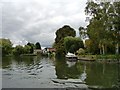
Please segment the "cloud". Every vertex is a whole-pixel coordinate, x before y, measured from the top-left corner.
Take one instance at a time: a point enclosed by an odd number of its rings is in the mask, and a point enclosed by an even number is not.
[[[27,40],[28,41],[35,43],[37,41],[41,43],[41,45],[50,45],[54,42],[55,34],[56,30],[60,28],[64,25],[66,24],[71,26],[72,27],[78,32],[78,28],[81,26],[86,26],[85,19],[86,17],[84,13],[85,4],[87,0],[3,0],[2,3],[2,32],[3,38],[10,38],[14,44],[25,44]]]

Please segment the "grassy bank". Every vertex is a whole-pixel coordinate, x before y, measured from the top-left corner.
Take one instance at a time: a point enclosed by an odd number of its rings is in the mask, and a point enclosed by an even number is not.
[[[78,55],[79,58],[85,58],[98,60],[116,60],[120,59],[120,55]]]

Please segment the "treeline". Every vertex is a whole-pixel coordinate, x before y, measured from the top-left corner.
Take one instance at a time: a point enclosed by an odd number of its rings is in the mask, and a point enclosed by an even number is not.
[[[3,48],[1,49],[2,51],[2,56],[10,55],[14,55],[18,56],[22,54],[33,54],[35,48],[36,49],[41,49],[41,46],[39,42],[38,42],[35,44],[29,42],[25,45],[24,46],[20,45],[18,45],[14,47],[13,46],[12,42],[8,39],[2,39],[4,38],[0,39],[0,48]]]
[[[89,19],[89,23],[87,27],[84,27],[80,26],[79,28],[79,32],[80,36],[79,39],[76,39],[76,33],[74,29],[69,26],[66,25],[56,31],[56,35],[55,42],[53,46],[55,47],[57,51],[56,53],[59,54],[65,54],[69,51],[70,52],[75,53],[79,51],[83,51],[87,54],[104,54],[102,55],[109,54],[119,54],[120,52],[120,2],[97,2],[91,1],[86,3],[87,5],[85,9],[85,13],[91,17],[92,18],[87,18]],[[85,40],[84,46],[83,46],[82,42],[83,44],[82,40]],[[82,48],[84,49],[79,49]]]
[[[86,5],[85,12],[86,14],[91,16],[93,18],[90,18],[89,25],[88,24],[87,28],[81,27],[79,28],[80,34],[80,36],[85,38],[88,37],[89,37],[89,39],[85,41],[85,44],[87,52],[93,54],[119,54],[120,52],[120,2],[95,2],[91,1],[93,2],[87,2],[87,7]]]

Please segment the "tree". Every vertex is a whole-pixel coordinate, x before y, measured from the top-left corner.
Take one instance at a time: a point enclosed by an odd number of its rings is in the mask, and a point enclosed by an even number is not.
[[[74,29],[67,25],[64,26],[56,31],[56,34],[55,43],[59,43],[61,39],[64,39],[64,37],[71,36],[75,37],[76,35],[76,33]]]
[[[86,41],[85,39],[85,48],[87,53],[94,54],[99,54],[98,42],[96,42],[96,41],[91,39],[87,39]]]
[[[87,34],[87,29],[83,27],[79,27],[79,34],[81,39],[84,39],[88,37]]]
[[[76,33],[74,29],[67,25],[64,26],[56,31],[56,35],[54,47],[56,48],[56,54],[65,54],[64,42],[64,38],[68,36],[72,36],[75,37],[76,35]]]
[[[29,54],[31,49],[32,48],[28,45],[25,45],[24,48],[24,52],[25,54]]]
[[[102,3],[104,2],[99,3],[95,2],[87,2],[87,5],[85,10],[86,14],[88,14],[92,16],[92,20],[91,18],[90,23],[87,28],[87,33],[89,37],[92,41],[94,41],[98,42],[98,45],[97,45],[100,50],[101,53],[103,54],[107,53],[107,49],[106,48],[110,46],[108,45],[114,42],[116,42],[116,53],[120,52],[119,51],[118,48],[119,50],[119,43],[118,43],[120,40],[120,32],[119,34],[120,30],[120,25],[119,23],[120,19],[119,15],[120,17],[120,10],[119,12],[120,6],[120,2],[116,2],[110,3],[111,2]]]
[[[74,37],[70,36],[66,37],[64,39],[64,46],[67,54],[67,52],[75,53],[79,48],[84,48],[84,46],[83,41],[79,38]]]
[[[20,56],[22,54],[24,54],[24,47],[20,45],[17,45],[13,50],[13,52],[12,50],[13,55]]]
[[[41,46],[39,42],[38,41],[35,45],[36,50],[37,49],[41,49]]]
[[[8,39],[2,39],[4,38],[0,39],[0,48],[2,48],[2,54],[3,56],[11,54],[12,48],[12,42]]]
[[[35,45],[32,43],[28,42],[27,45],[30,46],[30,53],[33,53],[34,51]]]
[[[111,28],[112,34],[112,38],[115,44],[116,50],[115,50],[117,55],[118,53],[119,55],[120,50],[119,52],[120,45],[119,41],[120,43],[120,0],[119,2],[115,2],[111,4],[111,9],[110,7],[108,11],[109,11],[110,22],[112,23],[111,27],[113,28]]]

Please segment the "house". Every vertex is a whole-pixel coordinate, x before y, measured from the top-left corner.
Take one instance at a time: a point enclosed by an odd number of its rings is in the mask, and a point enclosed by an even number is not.
[[[47,48],[47,52],[56,52],[56,49],[54,48]]]
[[[42,52],[42,50],[40,49],[35,49],[34,52],[34,54],[41,54]]]

